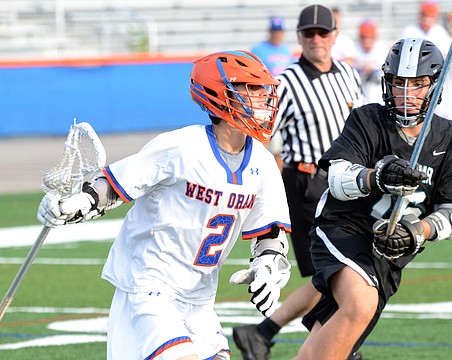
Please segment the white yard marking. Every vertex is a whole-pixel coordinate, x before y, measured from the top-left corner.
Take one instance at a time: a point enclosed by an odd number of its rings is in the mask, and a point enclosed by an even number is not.
[[[105,342],[108,320],[108,309],[84,308],[62,308],[12,307],[7,312],[65,313],[70,314],[106,314],[96,318],[59,321],[48,324],[49,329],[62,332],[62,334],[47,336],[6,344],[0,344],[0,350],[8,350],[32,347],[63,345],[96,342]],[[103,220],[77,224],[76,232],[73,225],[52,229],[44,244],[68,244],[83,241],[106,241],[113,240],[118,232],[122,223],[122,219],[116,220]],[[445,303],[387,305],[381,317],[420,319],[428,318],[443,319],[452,319],[452,302],[443,302]],[[216,304],[216,310],[224,327],[225,334],[229,336],[232,334],[232,328],[230,324],[240,324],[259,323],[263,318],[249,302],[227,302]],[[15,247],[28,247],[32,246],[42,227],[38,225],[12,228],[0,228],[0,248]],[[41,258],[37,257],[33,263],[52,265],[102,265],[105,259],[67,259]],[[443,262],[431,263],[413,262],[409,267],[420,269],[452,269],[452,263]],[[290,323],[282,329],[281,333],[300,332],[307,332],[299,319]],[[247,266],[249,263],[249,259],[228,259],[225,264]],[[0,263],[7,264],[22,264],[23,258],[0,258]],[[78,332],[81,333],[68,335],[63,332]],[[291,263],[296,266],[295,262]]]
[[[56,244],[86,241],[90,241],[109,240],[114,239],[119,232],[122,223],[122,219],[116,219],[112,220],[102,220],[58,227],[52,229],[46,239],[44,244]],[[0,248],[7,248],[29,246],[33,245],[42,228],[39,224],[35,226],[30,226],[6,228],[0,228]]]
[[[106,335],[56,335],[54,336],[49,336],[21,342],[0,345],[0,350],[15,350],[23,348],[35,347],[56,346],[96,342],[106,342]]]
[[[48,324],[48,329],[63,332],[76,332],[81,333],[76,335],[68,335],[60,334],[52,336],[47,336],[29,340],[0,345],[0,350],[8,350],[32,347],[52,346],[96,342],[106,342],[106,335],[108,324],[108,316],[100,316],[96,318],[59,321]],[[406,304],[388,304],[385,309],[382,316],[387,318],[422,319],[452,319],[452,302],[442,302],[440,303]],[[258,323],[263,319],[262,315],[257,312],[252,304],[248,302],[225,302],[214,305],[222,323],[225,324],[223,329],[226,335],[230,336],[232,332],[231,324],[245,324]],[[27,308],[23,307],[19,308],[12,307],[9,311],[14,312],[68,313],[84,314],[101,313],[108,313],[108,309],[84,308]],[[290,323],[282,329],[281,333],[307,332],[299,319]]]
[[[44,245],[55,244],[68,244],[83,241],[112,241],[119,232],[123,219],[114,219],[112,220],[101,220],[72,225],[65,226],[52,229],[45,241]],[[39,224],[34,226],[29,226],[6,228],[0,228],[0,248],[31,247],[42,229]],[[102,265],[106,259],[72,259],[42,258],[38,257],[34,260],[34,264],[51,265]],[[414,262],[407,265],[408,268],[425,269],[452,269],[452,262]],[[227,259],[225,265],[236,265],[245,266],[249,265],[249,259]],[[0,264],[22,264],[24,259],[20,258],[10,258],[0,257]],[[292,266],[297,266],[295,260],[291,261]]]

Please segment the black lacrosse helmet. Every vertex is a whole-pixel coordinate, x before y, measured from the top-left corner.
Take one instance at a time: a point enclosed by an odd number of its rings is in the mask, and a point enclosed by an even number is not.
[[[406,38],[398,41],[392,46],[382,67],[383,73],[382,81],[383,99],[387,108],[394,117],[397,124],[401,127],[413,127],[423,122],[428,106],[430,100],[437,85],[437,80],[442,69],[444,60],[442,54],[436,45],[430,41],[422,38]],[[424,76],[429,76],[431,80],[430,88],[421,106],[418,110],[418,114],[407,114],[406,100],[403,106],[396,107],[392,90],[394,86],[392,83],[394,77],[411,78],[421,77]]]

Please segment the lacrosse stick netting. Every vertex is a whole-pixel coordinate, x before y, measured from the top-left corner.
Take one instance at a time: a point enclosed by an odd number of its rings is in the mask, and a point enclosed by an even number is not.
[[[65,145],[63,156],[56,166],[43,174],[43,189],[48,196],[53,196],[68,197],[74,194],[81,192],[83,182],[102,169],[106,161],[106,156],[105,151],[101,142],[91,125],[85,122],[78,124],[74,122],[69,132]],[[44,226],[28,254],[17,274],[0,304],[0,322],[11,303],[18,289],[51,228]]]
[[[75,124],[72,126],[65,143],[65,149],[61,160],[51,169],[43,175],[43,189],[48,195],[57,194],[64,197],[81,192],[82,185],[87,176],[99,171],[105,164],[106,156],[104,149],[100,140],[90,124],[85,123]]]

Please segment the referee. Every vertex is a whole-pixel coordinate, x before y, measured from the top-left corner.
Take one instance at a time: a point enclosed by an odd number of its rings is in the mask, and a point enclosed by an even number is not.
[[[363,98],[359,74],[345,62],[335,61],[330,55],[337,36],[334,16],[331,10],[320,5],[312,5],[302,11],[297,28],[298,40],[302,47],[302,54],[298,62],[289,66],[279,77],[281,84],[277,89],[280,97],[279,108],[274,131],[280,130],[283,142],[281,157],[284,162],[282,174],[285,184],[290,209],[292,226],[292,240],[298,265],[302,276],[312,276],[314,271],[309,252],[310,243],[308,233],[313,222],[315,208],[321,195],[327,187],[326,174],[317,167],[318,160],[339,135],[352,108],[363,105]]]
[[[302,48],[302,54],[298,61],[284,70],[277,78],[282,82],[278,87],[279,108],[275,123],[275,134],[279,131],[282,138],[281,158],[283,162],[282,176],[284,181],[288,202],[292,227],[291,239],[297,262],[302,277],[312,276],[315,272],[311,259],[309,232],[314,220],[315,209],[322,194],[328,186],[326,173],[318,167],[318,161],[339,135],[352,108],[361,106],[364,102],[359,75],[356,70],[346,63],[334,60],[330,54],[338,33],[332,9],[319,5],[310,5],[301,11],[297,27],[297,39]],[[275,313],[258,325],[247,325],[234,328],[234,338],[245,359],[268,359],[273,336],[287,323],[304,314],[313,307],[321,296],[310,282],[293,292]],[[358,354],[350,359],[360,359]]]

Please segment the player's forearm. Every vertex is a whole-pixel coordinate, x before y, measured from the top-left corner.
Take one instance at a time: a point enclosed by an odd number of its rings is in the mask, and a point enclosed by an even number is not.
[[[105,177],[102,176],[97,178],[93,181],[91,185],[95,190],[98,194],[99,198],[98,208],[102,211],[106,211],[114,208],[118,206],[123,203],[123,202]]]
[[[423,219],[423,223],[425,223],[428,225],[429,233],[425,233],[425,239],[432,241],[437,241],[447,239],[451,237],[452,231],[452,204],[444,204],[436,209],[437,210]],[[425,229],[428,226],[424,226]]]

